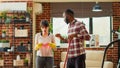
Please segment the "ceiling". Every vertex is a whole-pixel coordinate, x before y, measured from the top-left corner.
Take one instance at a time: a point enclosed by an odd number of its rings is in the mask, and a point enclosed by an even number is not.
[[[120,0],[32,0],[35,2],[120,2]]]
[[[17,1],[15,2],[20,1],[34,1],[32,0],[0,0],[0,2],[3,1]]]
[[[77,2],[72,2],[68,3],[64,2],[66,3],[51,3],[50,6],[51,8],[50,13],[51,17],[62,17],[63,11],[64,11],[69,8],[70,9],[72,9],[75,13],[75,15],[73,16],[80,18],[84,18],[91,17],[89,18],[94,17],[99,17],[108,16],[112,16],[113,15],[112,4],[111,2],[100,2],[99,4],[101,7],[103,11],[101,12],[93,12],[92,9],[95,4],[94,2],[79,2],[75,3]],[[62,4],[62,8],[61,6]]]
[[[28,1],[41,2],[120,2],[120,0],[0,0],[1,1]]]

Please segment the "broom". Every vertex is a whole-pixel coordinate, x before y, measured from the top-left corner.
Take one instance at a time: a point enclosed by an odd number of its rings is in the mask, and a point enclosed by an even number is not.
[[[68,41],[68,47],[66,56],[64,64],[64,67],[62,68],[66,68],[66,63],[68,58],[68,54],[70,46],[70,41]]]

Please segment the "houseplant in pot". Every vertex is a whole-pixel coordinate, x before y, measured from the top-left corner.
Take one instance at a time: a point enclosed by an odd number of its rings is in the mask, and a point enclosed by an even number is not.
[[[7,11],[2,11],[1,15],[2,17],[2,22],[6,22],[5,21],[7,17]]]
[[[4,61],[1,55],[0,57],[0,66],[4,66]]]
[[[0,14],[0,23],[2,23],[2,16]]]
[[[25,58],[24,61],[25,66],[28,66],[28,58]]]
[[[17,15],[14,15],[12,18],[14,22],[19,22],[19,19]]]
[[[2,23],[2,12],[0,12],[0,23]]]
[[[6,30],[2,30],[2,37],[6,37]]]
[[[19,17],[20,21],[21,22],[25,22],[26,20],[25,21],[25,17],[26,16],[22,15]]]
[[[10,43],[9,40],[0,40],[0,47],[4,48],[9,47],[10,47]]]
[[[6,21],[5,19],[5,24],[8,30],[9,27],[9,23],[10,25],[11,19],[13,17],[7,16]]]

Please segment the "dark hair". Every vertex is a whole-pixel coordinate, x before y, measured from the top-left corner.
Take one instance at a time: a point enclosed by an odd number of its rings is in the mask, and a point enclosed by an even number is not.
[[[47,20],[41,20],[40,25],[42,27],[49,27],[49,24]]]
[[[74,14],[73,10],[69,9],[65,10],[65,13],[69,15],[74,16]]]

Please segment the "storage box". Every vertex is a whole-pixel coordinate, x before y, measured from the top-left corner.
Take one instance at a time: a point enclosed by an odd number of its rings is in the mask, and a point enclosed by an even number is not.
[[[26,29],[15,29],[15,37],[28,37],[28,30]]]
[[[17,47],[17,51],[20,52],[26,52],[26,46],[21,46],[21,45]]]
[[[24,60],[13,60],[13,66],[24,66]]]
[[[0,60],[0,66],[4,66],[4,60]]]
[[[4,52],[4,48],[1,48],[0,46],[0,52]]]
[[[3,47],[1,48],[10,47],[10,43],[6,43],[0,42],[0,48]]]

